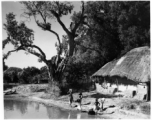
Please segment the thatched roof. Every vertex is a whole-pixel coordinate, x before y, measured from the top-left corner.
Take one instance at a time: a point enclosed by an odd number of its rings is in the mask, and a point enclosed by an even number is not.
[[[95,73],[91,76],[94,77],[100,77],[98,76],[104,77],[108,76],[109,77],[119,76],[120,77],[126,77],[128,79],[132,80],[136,82],[146,82],[150,81],[150,48],[146,46],[145,47],[141,47],[133,49],[120,58],[121,59],[114,60],[110,62],[105,65]]]

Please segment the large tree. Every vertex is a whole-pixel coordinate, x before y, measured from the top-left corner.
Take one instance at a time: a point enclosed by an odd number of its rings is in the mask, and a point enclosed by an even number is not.
[[[73,9],[73,4],[72,6],[69,2],[49,1],[43,1],[45,2],[39,1],[31,1],[29,2],[21,2],[25,7],[24,15],[27,17],[33,17],[37,25],[45,31],[48,31],[56,36],[58,41],[57,45],[58,51],[57,55],[51,58],[50,60],[46,59],[46,55],[45,54],[40,47],[37,46],[33,44],[34,36],[33,30],[28,28],[27,27],[24,22],[20,23],[17,22],[13,13],[10,13],[6,15],[6,20],[8,21],[4,24],[4,28],[6,31],[8,36],[6,40],[3,41],[3,49],[7,43],[9,43],[13,44],[15,49],[9,52],[3,56],[3,60],[4,60],[11,54],[9,53],[15,52],[21,50],[23,50],[36,56],[39,58],[39,61],[43,61],[46,65],[48,68],[49,75],[50,81],[50,92],[55,91],[57,91],[58,96],[60,93],[60,88],[56,88],[61,80],[62,74],[64,69],[66,65],[66,63],[69,57],[73,56],[74,51],[75,47],[75,39],[78,35],[77,34],[77,30],[80,25],[84,20],[85,19],[84,14],[84,2],[80,2],[82,3],[81,11],[77,13],[75,12],[74,14],[80,17],[76,20],[72,22],[71,23],[69,29],[65,26],[61,19],[63,15],[68,15]],[[67,35],[68,36],[67,38],[68,48],[66,52],[66,56],[65,58],[61,58],[61,53],[62,55],[63,49],[62,44],[59,36],[58,33],[53,30],[52,31],[51,23],[52,25],[51,21],[54,19],[58,20],[57,21],[61,26]],[[55,88],[53,87],[56,86]]]

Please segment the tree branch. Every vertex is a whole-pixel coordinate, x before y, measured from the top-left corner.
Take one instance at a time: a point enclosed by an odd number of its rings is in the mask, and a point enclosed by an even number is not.
[[[37,56],[37,57],[40,57],[42,54],[44,63],[46,61],[46,56],[45,53],[41,50],[42,49],[35,45],[24,45],[26,47],[36,48],[41,53],[41,55],[39,53],[33,53],[33,52],[30,52],[31,53]],[[28,51],[29,52],[29,51]]]
[[[51,30],[51,26],[50,28],[46,28],[43,26],[37,21],[35,15],[34,17],[35,21],[40,28],[41,26],[41,28],[50,32],[56,35],[59,45],[61,51],[61,42],[59,36],[55,31]],[[46,27],[46,22],[45,25]],[[44,20],[44,22],[45,22],[45,21]]]
[[[7,39],[6,39],[2,41],[3,43],[3,50],[5,48],[6,44],[8,44],[10,41],[8,36]]]
[[[69,36],[70,32],[66,27],[61,20],[59,16],[54,10],[50,10],[50,11],[56,18],[59,23],[62,27],[65,32],[66,32]]]
[[[7,58],[10,54],[10,53],[19,51],[20,50],[25,50],[22,45],[21,46],[14,50],[9,51],[4,57],[3,55],[3,62],[6,58],[7,60]]]
[[[33,4],[41,16],[45,24],[46,24],[46,17],[44,17],[41,11],[39,11],[41,10],[37,8],[37,7],[34,3],[33,1]]]
[[[73,33],[75,33],[77,29],[83,20],[84,18],[84,2],[82,0],[82,11],[80,19],[78,23],[75,23],[75,24],[73,31],[72,29]]]

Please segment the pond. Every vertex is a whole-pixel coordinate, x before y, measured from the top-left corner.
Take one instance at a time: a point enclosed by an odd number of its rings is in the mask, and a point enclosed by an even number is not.
[[[46,106],[46,105],[31,101],[27,100],[21,100],[9,99],[5,99],[4,102],[4,119],[97,119],[102,117],[95,115],[88,115],[87,113],[83,113],[76,111],[70,111],[55,107]]]

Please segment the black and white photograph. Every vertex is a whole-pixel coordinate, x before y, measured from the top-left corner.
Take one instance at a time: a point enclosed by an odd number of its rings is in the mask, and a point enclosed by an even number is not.
[[[51,0],[45,1],[9,1],[1,0],[1,22],[2,56],[2,75],[1,80],[2,92],[1,101],[3,102],[1,107],[2,111],[1,115],[3,119],[151,119],[151,74],[150,53],[151,49],[150,44],[150,20],[151,14],[150,7],[150,0],[148,1],[92,1],[65,1],[55,1]]]

